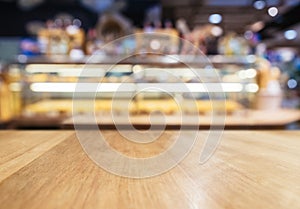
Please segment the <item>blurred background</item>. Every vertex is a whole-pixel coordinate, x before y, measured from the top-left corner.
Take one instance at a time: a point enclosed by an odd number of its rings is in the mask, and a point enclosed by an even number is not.
[[[213,114],[227,114],[225,127],[235,129],[258,129],[262,128],[281,129],[299,129],[300,111],[300,0],[112,0],[0,0],[0,127],[4,129],[42,129],[73,128],[73,117],[80,117],[83,125],[89,124],[87,115],[91,113],[90,99],[87,93],[77,94],[75,107],[73,101],[73,95],[77,82],[103,83],[103,89],[94,95],[95,101],[92,112],[96,115],[99,126],[112,126],[111,113],[119,115],[130,114],[135,125],[143,127],[148,126],[145,117],[151,114],[162,113],[168,116],[170,125],[175,126],[180,123],[179,114],[184,114],[192,120],[200,115],[200,127],[207,128],[211,126],[210,119]],[[210,98],[202,83],[185,64],[192,66],[200,72],[205,72],[211,65],[220,76],[220,80],[211,80],[210,82],[221,82],[225,97]],[[186,92],[180,91],[180,85],[169,94],[158,92],[149,92],[135,93],[140,85],[158,86],[164,83],[185,83],[190,91]],[[132,90],[114,96],[114,92],[123,82],[133,84]],[[93,54],[99,58],[88,61]],[[108,67],[113,65],[111,72],[106,72]],[[125,60],[119,61],[122,56],[128,56]],[[209,64],[203,57],[209,57]],[[86,73],[81,75],[83,68]],[[125,120],[123,125],[129,122]]]

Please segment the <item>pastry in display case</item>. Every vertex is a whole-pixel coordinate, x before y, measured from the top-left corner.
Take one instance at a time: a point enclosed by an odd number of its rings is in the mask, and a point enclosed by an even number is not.
[[[55,54],[66,55],[72,53],[72,50],[77,49],[82,49],[84,44],[85,37],[85,33],[82,29],[72,25],[70,26],[69,26],[65,29],[58,28],[42,29],[39,31],[38,38],[40,44],[41,52],[48,55],[57,55]]]
[[[213,111],[221,113],[234,114],[243,110],[251,108],[256,93],[259,89],[256,78],[257,74],[255,56],[235,57],[215,56],[209,57],[219,76],[219,82],[226,97],[226,102],[220,98],[211,98],[206,88],[206,84],[197,78],[193,72],[187,67],[186,63],[193,65],[196,59],[190,59],[186,56],[177,55],[184,62],[175,62],[162,56],[156,56],[131,57],[115,65],[113,60],[118,58],[105,57],[100,60],[88,63],[84,60],[53,59],[29,59],[24,63],[11,64],[10,70],[18,67],[21,78],[17,83],[21,86],[20,93],[22,97],[22,108],[19,119],[27,120],[28,124],[37,118],[49,119],[58,118],[63,120],[75,114],[87,114],[93,112],[97,115],[108,116],[113,113],[120,115],[127,113],[133,116],[155,114],[159,112],[170,116],[179,114],[194,115],[210,115]],[[85,92],[78,93],[74,99],[77,82],[97,84],[101,87],[94,92],[93,105],[93,111],[90,107],[91,99]],[[152,90],[140,93],[142,89],[153,88],[167,88],[169,92],[156,92]],[[205,71],[205,68],[198,68],[197,71]],[[213,78],[211,82],[217,82]]]

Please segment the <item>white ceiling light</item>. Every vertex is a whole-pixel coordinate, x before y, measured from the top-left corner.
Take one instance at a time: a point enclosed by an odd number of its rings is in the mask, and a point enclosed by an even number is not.
[[[278,13],[278,9],[275,7],[271,7],[268,9],[268,13],[271,17],[275,17]]]
[[[288,40],[292,40],[296,38],[297,36],[297,32],[294,30],[288,30],[284,32],[284,37]]]
[[[212,14],[208,17],[210,18],[208,19],[210,23],[215,24],[219,24],[222,20],[222,16],[219,14]]]
[[[253,3],[254,8],[258,9],[256,10],[261,10],[265,8],[266,6],[266,2],[263,0],[258,0]]]
[[[298,87],[297,86],[297,81],[294,79],[289,79],[287,83],[288,87],[291,89]]]

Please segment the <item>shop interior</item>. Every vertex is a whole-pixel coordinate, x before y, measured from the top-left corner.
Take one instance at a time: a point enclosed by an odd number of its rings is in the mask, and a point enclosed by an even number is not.
[[[171,126],[179,123],[181,117],[200,118],[198,125],[205,128],[215,124],[209,122],[212,116],[224,116],[225,127],[247,129],[263,127],[272,128],[297,129],[300,117],[299,108],[299,74],[300,70],[299,45],[299,21],[298,14],[300,7],[297,1],[288,0],[252,1],[247,0],[239,1],[187,1],[149,0],[141,2],[136,0],[103,2],[99,1],[35,1],[2,1],[1,38],[1,100],[0,111],[1,127],[10,129],[43,128],[70,128],[74,117],[79,117],[88,123],[87,119],[83,119],[85,114],[94,114],[99,125],[113,125],[111,114],[120,117],[128,115],[139,125],[147,125],[148,115],[164,114]],[[101,84],[104,90],[95,89],[95,95],[91,97],[75,93],[77,83],[84,82]],[[169,83],[178,84],[171,89],[164,89]],[[204,68],[211,68],[214,75],[208,75]],[[212,95],[217,87],[221,88],[217,95]],[[210,76],[214,77],[214,83],[208,80]],[[127,87],[127,92],[117,91]],[[157,90],[147,91],[148,86]],[[159,116],[155,121],[159,124]],[[147,85],[141,88],[141,83]]]
[[[199,209],[295,209],[300,208],[300,13],[300,0],[0,0],[0,209]]]
[[[159,115],[163,114],[166,118],[166,125],[180,127],[180,117],[188,117],[191,125],[207,128],[213,125],[236,129],[268,128],[291,129],[298,129],[300,116],[299,103],[300,62],[299,51],[299,41],[300,25],[298,15],[300,8],[299,1],[292,0],[223,1],[219,0],[205,1],[138,0],[116,1],[38,1],[24,0],[22,1],[1,1],[0,40],[1,77],[0,112],[1,129],[61,129],[74,127],[74,117],[80,117],[79,124],[90,123],[85,115],[93,114],[100,126],[113,126],[112,115],[123,118],[121,124],[126,125],[128,117],[132,118],[134,125],[143,127],[149,125],[148,118],[150,114],[157,125],[161,124]],[[92,96],[82,93],[76,93],[76,86],[83,82],[93,84],[100,83],[103,88],[91,90],[96,94]],[[213,116],[227,118],[213,124],[210,121]],[[207,68],[211,69],[213,75],[209,75]],[[171,84],[175,85],[171,88],[167,88]]]

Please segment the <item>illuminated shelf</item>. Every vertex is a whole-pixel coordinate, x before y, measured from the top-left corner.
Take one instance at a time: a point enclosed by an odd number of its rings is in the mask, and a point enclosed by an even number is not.
[[[240,56],[228,56],[218,55],[210,56],[188,55],[149,55],[129,56],[121,56],[111,55],[113,56],[98,55],[86,56],[82,58],[78,59],[73,59],[69,56],[61,55],[28,57],[24,55],[19,55],[16,59],[16,63],[25,64],[136,64],[167,65],[176,66],[195,65],[222,64],[228,64],[245,65],[254,64],[258,58],[254,55]]]
[[[239,83],[59,83],[51,82],[53,83],[45,82],[38,83],[32,83],[29,88],[34,92],[76,92],[80,93],[91,92],[137,92],[141,91],[144,92],[164,92],[185,93],[192,92],[190,93],[205,92],[244,92],[242,91],[255,93],[259,90],[258,85],[254,83],[249,83],[244,85]]]

